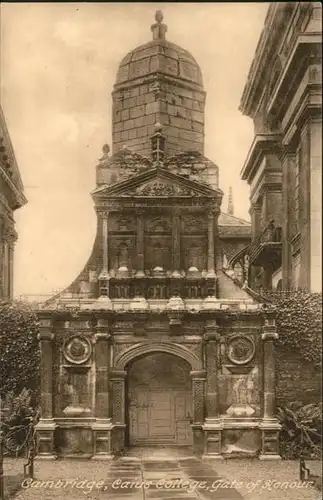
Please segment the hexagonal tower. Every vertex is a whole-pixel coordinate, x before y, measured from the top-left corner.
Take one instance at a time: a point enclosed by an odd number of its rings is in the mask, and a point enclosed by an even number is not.
[[[189,150],[204,152],[204,111],[206,94],[203,89],[202,76],[200,68],[193,56],[186,50],[166,40],[167,26],[162,23],[163,17],[161,12],[157,11],[155,17],[156,22],[151,26],[153,39],[149,42],[134,49],[123,58],[118,69],[113,95],[113,113],[112,120],[113,142],[113,154],[125,145],[135,152],[145,156],[151,157],[151,144],[150,139],[154,132],[154,123],[161,123],[165,137],[165,152],[167,156]]]

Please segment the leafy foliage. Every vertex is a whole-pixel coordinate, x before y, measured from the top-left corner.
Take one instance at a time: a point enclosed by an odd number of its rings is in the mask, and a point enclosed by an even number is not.
[[[282,427],[280,435],[280,444],[282,457],[288,459],[297,459],[302,454],[304,458],[311,459],[320,458],[322,439],[322,403],[318,404],[310,404],[303,406],[301,402],[294,402],[282,407],[278,408],[278,419]]]
[[[7,425],[12,426],[22,425],[26,420],[34,416],[36,410],[32,407],[32,393],[30,389],[24,388],[19,395],[15,395],[14,391],[9,391],[6,396],[4,400],[4,407],[6,411],[4,416],[4,420]]]
[[[39,391],[39,369],[40,357],[39,346],[37,338],[38,328],[37,318],[33,311],[28,304],[21,302],[2,302],[0,305],[0,397],[5,397],[11,390],[16,395],[20,393],[25,388],[30,389],[36,393]]]
[[[304,360],[312,362],[317,365],[321,365],[322,323],[322,294],[316,293],[312,294],[304,291],[294,291],[290,292],[275,292],[270,294],[266,294],[267,298],[275,305],[277,315],[276,318],[277,329],[279,336],[278,345],[286,346],[287,348],[296,349],[302,356]]]

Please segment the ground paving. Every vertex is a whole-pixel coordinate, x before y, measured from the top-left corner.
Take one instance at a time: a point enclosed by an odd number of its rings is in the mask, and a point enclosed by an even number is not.
[[[322,497],[315,488],[301,486],[298,477],[298,462],[288,461],[226,460],[207,461],[193,455],[190,450],[178,449],[161,449],[137,448],[129,451],[126,455],[110,461],[79,460],[35,461],[35,480],[25,480],[21,490],[17,494],[14,500],[74,500],[84,498],[91,500],[261,500],[317,500]],[[11,475],[22,472],[23,460],[6,459],[4,465],[5,473]],[[312,462],[310,468],[318,474],[320,464]]]

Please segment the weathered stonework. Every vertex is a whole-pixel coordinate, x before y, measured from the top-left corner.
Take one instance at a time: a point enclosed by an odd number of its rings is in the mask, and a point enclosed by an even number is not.
[[[165,27],[157,14],[153,42],[129,54],[121,63],[114,92],[113,155],[105,145],[97,170],[97,186],[92,194],[97,214],[97,234],[92,253],[82,272],[64,292],[48,301],[39,316],[47,333],[41,340],[42,353],[43,413],[39,426],[39,456],[73,456],[111,459],[113,455],[134,444],[193,446],[195,451],[209,457],[267,454],[273,456],[268,444],[275,420],[264,421],[274,404],[270,390],[271,379],[263,378],[262,336],[271,312],[263,309],[258,296],[250,295],[234,277],[222,271],[220,226],[225,237],[230,239],[230,226],[236,242],[248,237],[249,225],[231,215],[219,214],[223,194],[218,185],[218,167],[203,155],[204,92],[198,65],[186,52],[164,41]],[[272,343],[265,353],[273,375]],[[260,398],[265,389],[267,397],[265,405]],[[246,435],[251,444],[246,450]],[[43,445],[47,438],[50,450]]]

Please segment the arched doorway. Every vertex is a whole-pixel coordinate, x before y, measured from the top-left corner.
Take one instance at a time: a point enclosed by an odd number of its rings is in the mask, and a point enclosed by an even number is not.
[[[162,352],[153,352],[136,358],[127,364],[126,406],[127,439],[128,445],[146,446],[163,445],[190,446],[193,441],[191,425],[192,419],[192,383],[190,375],[191,367],[187,361],[175,355]]]

